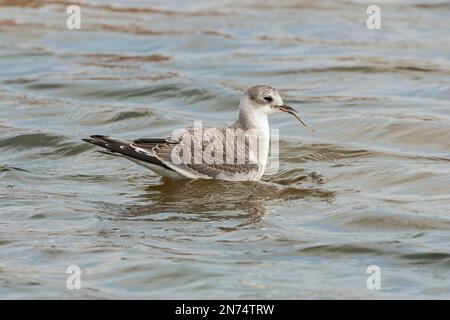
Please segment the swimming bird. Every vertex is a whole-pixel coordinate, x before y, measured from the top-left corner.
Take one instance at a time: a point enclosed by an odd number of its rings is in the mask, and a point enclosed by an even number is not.
[[[300,117],[297,111],[284,103],[276,89],[266,85],[256,85],[247,89],[240,100],[239,109],[239,117],[234,124],[218,128],[193,128],[174,133],[164,138],[143,138],[129,141],[125,141],[101,135],[93,135],[89,138],[81,140],[103,148],[102,153],[122,156],[157,173],[162,176],[177,179],[217,179],[233,181],[252,181],[259,180],[264,173],[268,159],[270,142],[270,131],[268,115],[276,111],[281,111],[291,114],[307,128],[312,131]]]

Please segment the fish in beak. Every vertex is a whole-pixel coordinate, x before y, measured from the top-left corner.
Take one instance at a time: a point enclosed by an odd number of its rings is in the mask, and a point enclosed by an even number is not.
[[[284,105],[275,107],[281,111],[286,112],[292,115],[309,130],[314,133],[315,131],[315,130],[311,128],[301,119],[299,114],[296,110],[289,106],[285,104]]]

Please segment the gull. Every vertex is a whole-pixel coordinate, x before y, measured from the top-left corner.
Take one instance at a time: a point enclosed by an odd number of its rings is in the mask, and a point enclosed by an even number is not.
[[[232,181],[257,181],[262,177],[266,168],[269,153],[270,139],[269,114],[279,111],[291,114],[307,128],[313,132],[300,117],[297,111],[284,103],[276,89],[266,85],[256,85],[247,89],[240,100],[238,120],[234,124],[218,128],[196,128],[183,130],[163,138],[144,138],[128,141],[121,140],[101,135],[93,135],[82,141],[104,148],[103,153],[122,156],[164,177],[175,179],[216,179]]]

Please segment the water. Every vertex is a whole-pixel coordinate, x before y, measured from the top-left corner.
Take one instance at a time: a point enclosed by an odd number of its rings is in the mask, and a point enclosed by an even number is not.
[[[65,28],[67,2],[61,1],[0,1],[0,298],[335,298],[450,298],[450,1],[382,1],[382,30],[369,31],[365,26],[367,1],[277,1],[277,5],[259,1],[89,1],[82,4],[82,31],[70,31]],[[287,102],[300,110],[305,120],[318,132],[311,134],[285,113],[272,117],[271,127],[280,129],[280,171],[258,183],[233,183],[209,181],[168,182],[130,162],[97,153],[94,147],[79,140],[90,134],[105,134],[125,138],[165,136],[175,129],[192,125],[196,119],[210,126],[233,122],[242,88],[262,83],[278,87]],[[82,270],[81,290],[66,289],[66,267],[77,264]],[[368,290],[366,268],[374,264],[381,268],[381,290]]]

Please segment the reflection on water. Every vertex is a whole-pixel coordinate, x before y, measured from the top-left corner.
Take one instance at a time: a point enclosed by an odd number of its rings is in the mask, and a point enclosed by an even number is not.
[[[270,212],[270,202],[280,202],[293,200],[317,198],[329,202],[334,196],[334,192],[314,189],[281,188],[273,185],[251,182],[240,183],[236,182],[199,180],[173,181],[168,179],[159,185],[146,187],[146,193],[138,196],[145,204],[127,208],[126,212],[117,214],[115,219],[130,219],[142,221],[177,221],[182,222],[187,220],[194,222],[214,221],[222,230],[232,231],[260,221]],[[221,221],[232,222],[236,224],[232,227],[220,227]],[[167,215],[168,211],[172,214]]]
[[[363,1],[234,1],[79,1],[82,11],[82,31],[68,31],[65,27],[67,1],[0,1],[0,263],[0,298],[415,298],[449,298],[450,183],[450,50],[448,17],[450,13],[449,1],[393,1],[382,3],[382,30],[369,31],[365,26],[367,4]],[[272,117],[271,127],[280,130],[280,170],[257,183],[238,183],[218,181],[168,181],[126,160],[101,154],[79,139],[91,134],[108,134],[122,138],[163,136],[198,119],[213,126],[231,123],[236,116],[238,102],[244,88],[261,82],[276,87],[288,103],[294,106],[317,132],[312,135],[283,114]],[[65,288],[65,270],[69,264],[78,264],[84,272],[82,290],[74,292]],[[366,289],[367,266],[376,264],[382,269],[382,290],[373,291]]]

